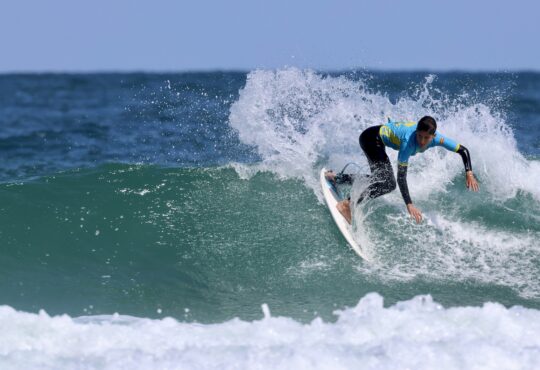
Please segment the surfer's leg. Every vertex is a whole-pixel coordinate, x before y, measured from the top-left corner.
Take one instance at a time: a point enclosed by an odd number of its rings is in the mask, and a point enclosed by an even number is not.
[[[396,181],[390,161],[385,150],[385,146],[380,137],[379,132],[380,126],[375,126],[367,129],[361,134],[359,139],[360,145],[368,160],[371,172],[371,178],[370,185],[363,191],[358,200],[357,204],[368,198],[372,199],[388,193],[396,189]]]
[[[347,174],[343,173],[335,174],[333,170],[328,170],[325,174],[326,179],[336,184],[347,184],[351,185],[356,177],[352,174]]]
[[[372,178],[369,186],[363,191],[358,200],[357,204],[368,198],[373,199],[386,194],[396,189],[396,182],[392,167],[389,161],[387,162],[378,162],[374,167],[372,174]]]
[[[367,157],[371,172],[371,176],[367,176],[371,182],[367,189],[361,195],[357,203],[368,197],[373,198],[382,195],[395,189],[395,181],[391,165],[388,157],[385,151],[385,147],[379,135],[380,126],[374,126],[365,130],[360,136],[360,145]],[[352,221],[352,214],[350,206],[350,198],[337,203],[336,208],[351,225]],[[394,186],[390,191],[392,181],[387,181],[386,187],[381,181],[376,181],[376,177],[380,174],[384,174],[387,180],[393,180]],[[388,173],[392,176],[389,178]],[[379,167],[384,170],[379,170]]]
[[[336,174],[335,179],[337,184],[352,184],[354,180],[354,176],[351,174],[347,174],[343,173],[342,175],[341,173],[337,175]]]
[[[336,184],[351,184],[354,180],[354,176],[351,174],[338,174],[336,175],[333,170],[328,170],[325,174],[326,179]]]

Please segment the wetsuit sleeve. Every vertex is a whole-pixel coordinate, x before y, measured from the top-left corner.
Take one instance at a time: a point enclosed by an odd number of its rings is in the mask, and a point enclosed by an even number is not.
[[[408,165],[408,161],[410,157],[410,154],[408,148],[405,146],[399,150],[398,157],[398,167],[402,166],[407,167]]]
[[[409,146],[403,145],[400,150],[398,154],[398,171],[397,182],[401,193],[404,200],[406,204],[412,203],[409,193],[406,177],[407,177],[408,161],[410,157],[410,150],[408,150]]]
[[[434,142],[435,146],[441,146],[450,151],[452,151],[457,152],[460,146],[456,141],[443,135],[439,133],[437,133],[435,139],[434,137]]]
[[[407,176],[407,171],[408,167],[405,165],[406,166],[400,165],[398,163],[398,172],[397,181],[400,191],[405,202],[405,204],[412,204],[412,201],[410,197],[406,178]]]
[[[462,158],[466,172],[472,170],[471,160],[470,159],[470,155],[468,149],[462,145],[459,144],[454,140],[444,136],[438,133],[435,139],[435,145],[442,146],[446,149],[452,151],[457,152]]]
[[[470,156],[468,149],[464,146],[462,145],[458,145],[459,147],[457,151],[457,153],[461,156],[465,169],[465,171],[472,171],[472,166]]]

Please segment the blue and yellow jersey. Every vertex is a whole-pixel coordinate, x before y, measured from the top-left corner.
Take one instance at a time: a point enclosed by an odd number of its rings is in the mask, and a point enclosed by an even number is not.
[[[421,150],[416,138],[416,134],[417,122],[398,122],[390,121],[380,128],[379,134],[385,145],[399,151],[398,156],[398,165],[407,166],[409,158],[420,152],[423,152],[429,148],[437,146],[441,146],[448,150],[457,152],[460,146],[457,142],[437,132],[435,133],[435,137],[428,146]]]

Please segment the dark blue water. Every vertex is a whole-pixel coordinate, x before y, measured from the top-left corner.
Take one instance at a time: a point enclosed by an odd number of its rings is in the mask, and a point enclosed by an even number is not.
[[[231,160],[248,159],[249,155],[227,127],[228,110],[245,80],[245,74],[216,74],[149,75],[141,74],[69,75],[4,75],[0,77],[0,92],[3,103],[0,112],[2,127],[0,147],[6,160],[0,177],[6,180],[53,173],[59,170],[83,167],[90,167],[109,162],[144,163],[181,166],[198,166],[224,164]]]
[[[222,165],[234,161],[250,163],[258,159],[257,153],[239,141],[237,135],[228,124],[229,108],[237,99],[246,79],[245,73],[193,73],[189,74],[95,74],[77,75],[53,74],[31,75],[0,75],[1,120],[0,143],[4,164],[0,170],[0,178],[5,181],[44,175],[71,168],[90,167],[109,162],[142,163],[182,167]],[[436,99],[443,95],[448,99],[465,101],[469,104],[477,102],[485,103],[505,116],[507,124],[514,130],[523,154],[536,157],[540,154],[540,140],[538,134],[540,126],[540,75],[535,73],[483,74],[442,73],[431,87],[431,98]],[[367,89],[387,95],[392,103],[403,97],[414,97],[421,93],[419,87],[427,73],[364,73],[341,73],[352,80],[361,80]]]

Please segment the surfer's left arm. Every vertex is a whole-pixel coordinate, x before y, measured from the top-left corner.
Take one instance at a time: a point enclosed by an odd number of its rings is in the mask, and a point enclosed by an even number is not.
[[[461,157],[465,168],[466,178],[466,187],[471,190],[475,192],[479,190],[479,185],[473,173],[471,161],[470,154],[467,148],[461,144],[457,144],[454,140],[437,133],[437,137],[435,138],[436,144],[442,146],[446,149],[458,153]]]
[[[464,164],[466,175],[466,184],[467,188],[471,190],[476,192],[480,189],[477,181],[473,173],[471,164],[470,153],[466,147],[462,145],[458,145],[458,148],[456,152],[460,155]]]

